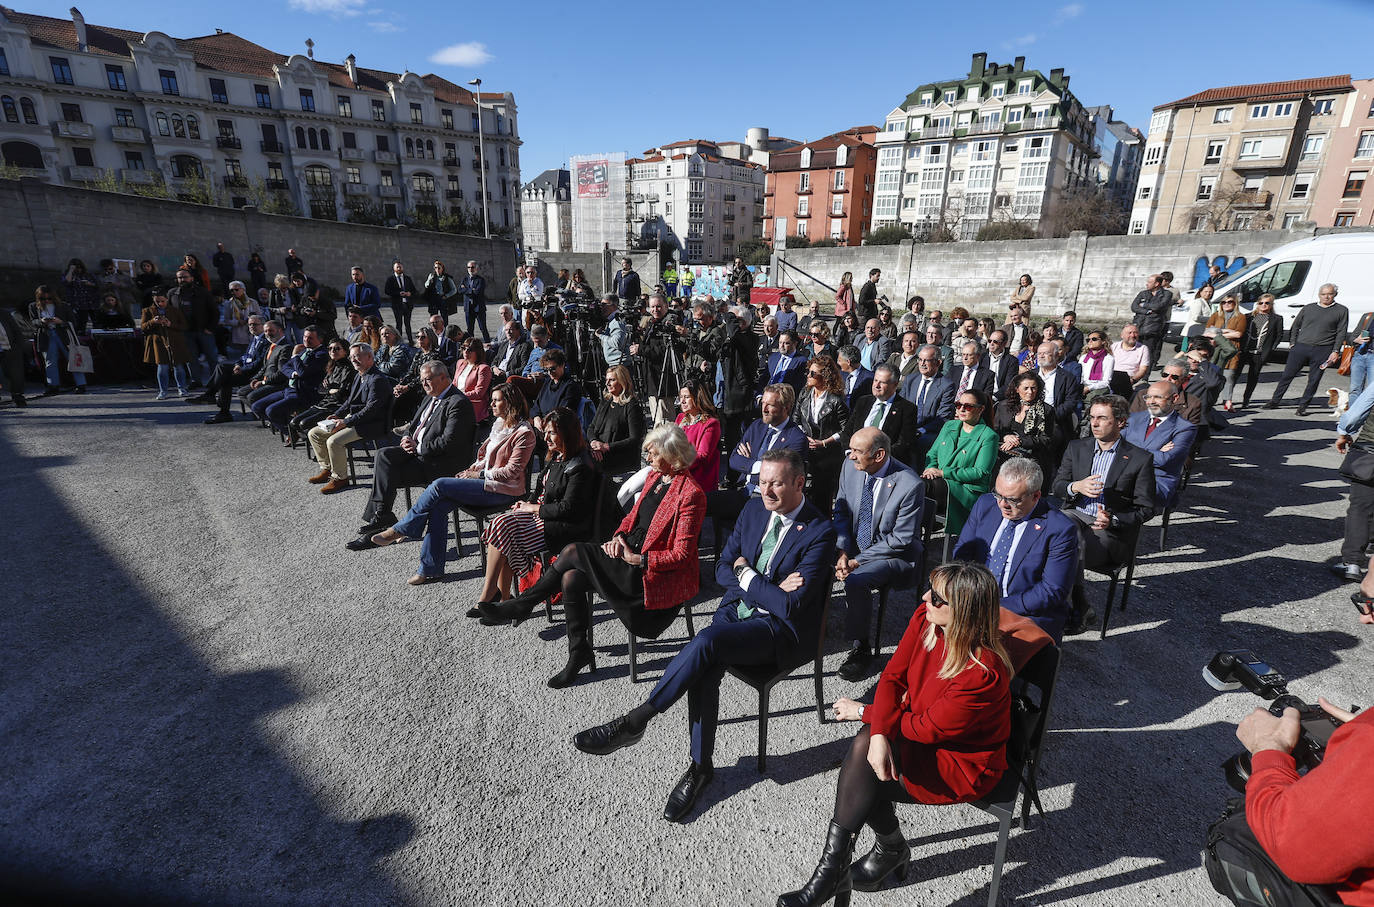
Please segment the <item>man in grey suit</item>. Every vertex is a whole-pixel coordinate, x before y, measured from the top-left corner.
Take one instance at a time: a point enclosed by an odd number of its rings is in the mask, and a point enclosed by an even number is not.
[[[849,441],[848,456],[853,466],[842,468],[832,519],[837,535],[836,577],[846,585],[846,631],[852,647],[838,674],[848,681],[860,680],[867,674],[872,657],[870,630],[873,592],[880,589],[910,587],[918,578],[918,564],[922,552],[921,535],[924,483],[917,473],[891,458],[889,437],[878,428],[866,427],[855,432]]]
[[[360,536],[346,544],[346,549],[358,551],[373,548],[372,536],[398,522],[393,507],[397,491],[403,487],[423,487],[438,478],[456,475],[472,463],[474,451],[475,416],[472,404],[464,394],[452,385],[447,366],[440,360],[433,360],[421,366],[421,384],[427,396],[418,408],[398,446],[384,446],[376,455],[372,490],[364,510]]]
[[[918,372],[902,382],[900,395],[914,405],[917,411],[915,457],[920,464],[924,465],[926,455],[944,423],[953,417],[954,403],[954,383],[948,378],[941,375],[942,359],[939,347],[927,343],[918,350]]]

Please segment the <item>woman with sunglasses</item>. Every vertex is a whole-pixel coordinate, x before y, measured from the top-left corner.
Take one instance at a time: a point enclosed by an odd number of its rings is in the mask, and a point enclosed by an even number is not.
[[[1006,744],[1010,734],[1010,682],[1013,670],[999,630],[1000,592],[997,579],[982,565],[954,561],[934,568],[923,603],[917,607],[898,647],[879,680],[872,706],[841,698],[834,706],[837,719],[864,722],[841,766],[831,821],[821,859],[807,885],[779,897],[778,907],[808,907],[835,899],[847,905],[851,890],[876,891],[893,875],[905,880],[911,853],[894,809],[894,803],[945,804],[974,801],[989,794],[1007,769]],[[872,828],[876,839],[870,851],[851,865],[855,841],[864,824]]]
[[[292,447],[300,440],[300,436],[320,421],[339,409],[348,397],[357,372],[349,358],[349,346],[343,341],[336,338],[327,345],[328,358],[321,387],[322,395],[316,404],[293,417],[288,424],[288,440]]]
[[[716,413],[709,386],[703,381],[691,379],[680,389],[677,401],[680,412],[674,421],[684,432],[697,451],[697,456],[689,472],[704,492],[714,491],[718,485],[720,469],[720,445],[722,429]]]
[[[808,328],[809,345],[806,349],[807,353],[811,359],[821,356],[827,356],[834,360],[836,356],[836,347],[830,343],[830,330],[820,319],[815,318],[810,321]]]
[[[793,410],[793,419],[808,438],[808,470],[812,477],[811,500],[822,512],[829,512],[837,487],[840,469],[845,456],[845,446],[840,439],[849,416],[849,409],[844,400],[842,377],[835,361],[830,355],[817,355],[808,362],[806,384]]]
[[[922,474],[927,483],[926,494],[938,502],[947,498],[946,533],[957,537],[976,499],[990,490],[997,461],[998,435],[984,420],[988,415],[988,399],[981,391],[970,389],[959,395],[955,403],[955,416],[943,425],[927,456],[927,467]]]
[[[855,343],[863,334],[863,326],[859,324],[857,316],[852,308],[839,318],[833,338],[834,345],[838,348]]]

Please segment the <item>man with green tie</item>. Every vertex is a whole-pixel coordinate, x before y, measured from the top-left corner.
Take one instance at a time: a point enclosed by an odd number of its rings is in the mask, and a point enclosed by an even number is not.
[[[879,429],[891,439],[891,456],[907,466],[916,466],[914,461],[917,439],[918,412],[913,403],[898,394],[900,379],[898,368],[885,362],[874,370],[872,381],[872,394],[856,399],[839,443],[847,446],[857,430],[867,427]],[[920,465],[924,468],[923,459]]]
[[[584,752],[600,756],[639,742],[650,719],[665,711],[686,694],[691,725],[690,765],[670,793],[663,816],[670,821],[681,821],[689,814],[701,790],[711,781],[720,683],[728,667],[740,665],[775,665],[780,669],[798,666],[814,657],[829,589],[836,535],[830,521],[804,498],[805,465],[799,452],[777,448],[763,455],[758,479],[759,491],[745,506],[719,558],[715,577],[726,592],[712,622],[673,658],[647,701],[627,714],[574,736],[574,745]]]

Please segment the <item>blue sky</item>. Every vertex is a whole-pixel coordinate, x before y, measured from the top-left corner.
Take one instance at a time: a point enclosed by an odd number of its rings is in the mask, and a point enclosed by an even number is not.
[[[1151,107],[1214,86],[1349,73],[1355,78],[1374,77],[1367,36],[1374,32],[1372,0],[1245,0],[1159,0],[1149,3],[986,0],[976,4],[897,2],[843,3],[800,0],[790,3],[572,4],[533,0],[511,3],[423,0],[244,0],[230,4],[169,4],[147,0],[79,0],[88,22],[189,37],[222,28],[286,54],[304,50],[305,38],[313,38],[317,58],[340,61],[352,51],[363,67],[437,73],[460,84],[480,75],[485,90],[512,90],[521,116],[521,174],[528,179],[574,154],[623,150],[635,155],[655,145],[687,138],[742,139],[750,126],[767,126],[773,134],[808,141],[859,123],[876,124],[918,84],[966,75],[972,53],[985,50],[999,64],[1024,54],[1029,69],[1066,68],[1073,91],[1085,105],[1112,104],[1119,118],[1146,131]],[[18,9],[65,18],[71,2],[27,4],[7,0]],[[832,26],[837,15],[864,19]]]

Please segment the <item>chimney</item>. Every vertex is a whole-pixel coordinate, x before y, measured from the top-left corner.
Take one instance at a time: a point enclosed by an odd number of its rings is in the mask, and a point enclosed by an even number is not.
[[[1050,82],[1058,83],[1062,81],[1064,74],[1064,68],[1055,68],[1050,71],[1049,78]]]
[[[305,41],[305,45],[307,49],[307,55],[309,59],[314,60],[313,53],[314,44],[313,39],[307,38]]]
[[[345,62],[348,75],[351,83],[356,87],[358,86],[358,76],[356,64],[356,56],[350,53],[346,58]]]
[[[217,27],[215,31],[217,35],[222,35],[223,33],[223,28],[218,28]]]
[[[85,51],[88,49],[88,38],[86,24],[83,16],[77,7],[71,7],[70,12],[74,25],[75,33],[78,46],[78,50]]]
[[[1025,57],[1023,56],[1016,56],[1014,62],[1014,72],[1019,73],[1024,71]]]
[[[969,75],[972,78],[980,78],[984,76],[986,67],[987,55],[986,51],[972,54],[972,63]]]
[[[1063,75],[1061,81],[1062,87],[1067,90],[1069,86],[1071,76],[1067,75]]]

